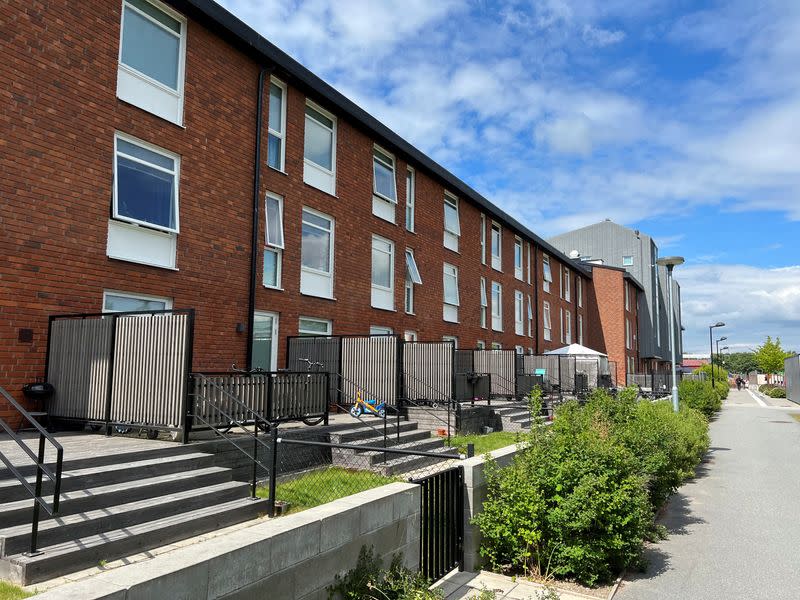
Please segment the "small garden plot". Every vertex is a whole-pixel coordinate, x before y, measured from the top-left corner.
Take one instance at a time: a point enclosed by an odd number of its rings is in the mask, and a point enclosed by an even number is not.
[[[479,456],[500,448],[516,444],[520,439],[519,432],[501,431],[484,434],[475,434],[451,436],[449,443],[450,447],[458,448],[459,453],[466,454],[468,444],[474,444],[474,450],[475,456]]]
[[[288,512],[297,512],[311,508],[357,493],[398,481],[400,479],[365,471],[350,470],[339,467],[329,467],[325,469],[307,472],[293,479],[278,483],[276,489],[276,500],[290,504]],[[257,496],[264,498],[269,497],[269,490],[267,486],[262,486],[257,489]]]

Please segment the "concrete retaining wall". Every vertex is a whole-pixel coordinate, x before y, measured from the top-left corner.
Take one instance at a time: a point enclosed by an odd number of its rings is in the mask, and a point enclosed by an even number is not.
[[[477,456],[461,462],[464,468],[465,496],[464,563],[464,570],[471,572],[479,571],[484,562],[479,552],[481,540],[481,534],[477,527],[470,523],[471,519],[481,512],[487,493],[487,486],[485,476],[485,456]],[[492,457],[501,468],[510,464],[518,451],[517,445],[502,448],[491,452]]]
[[[388,564],[391,555],[402,551],[406,566],[416,570],[419,561],[420,487],[414,484],[395,483],[344,498],[297,514],[270,520],[161,555],[147,561],[115,569],[78,582],[58,587],[34,597],[40,600],[134,600],[157,599],[184,600],[249,600],[264,599],[323,600],[327,598],[326,587],[332,584],[336,574],[342,574],[354,567],[362,546],[373,546]]]

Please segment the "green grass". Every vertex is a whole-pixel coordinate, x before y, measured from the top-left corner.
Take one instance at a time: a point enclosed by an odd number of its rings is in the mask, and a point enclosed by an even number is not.
[[[4,581],[0,581],[0,600],[20,600],[32,596],[33,594],[25,591],[18,587]]]
[[[475,456],[479,456],[496,449],[515,444],[518,440],[519,436],[517,432],[503,431],[498,431],[487,434],[480,434],[460,435],[451,437],[450,443],[451,447],[456,447],[461,453],[465,453],[467,448],[467,444],[472,443],[475,448]]]
[[[334,500],[400,480],[394,477],[388,477],[372,472],[350,470],[338,467],[331,467],[307,473],[289,481],[278,484],[276,490],[276,500],[290,503],[289,512],[297,512],[330,502]],[[264,498],[268,497],[268,488],[263,486],[258,488],[257,495]]]
[[[791,416],[793,418],[797,421],[800,422],[800,414],[796,413],[792,413]]]

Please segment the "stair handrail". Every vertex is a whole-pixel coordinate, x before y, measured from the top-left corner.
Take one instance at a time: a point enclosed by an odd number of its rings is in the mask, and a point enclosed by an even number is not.
[[[34,454],[4,419],[0,416],[0,426],[8,434],[36,465],[36,481],[33,487],[4,454],[0,451],[0,460],[30,494],[34,498],[30,551],[24,554],[31,557],[42,553],[37,548],[38,527],[41,507],[51,516],[56,516],[58,512],[63,466],[63,446],[24,408],[0,385],[0,393],[8,404],[18,412],[22,418],[28,421],[39,433],[38,453]],[[52,506],[47,503],[42,495],[42,478],[44,474],[54,483]],[[45,444],[46,440],[56,449],[56,467],[54,471],[45,464]]]

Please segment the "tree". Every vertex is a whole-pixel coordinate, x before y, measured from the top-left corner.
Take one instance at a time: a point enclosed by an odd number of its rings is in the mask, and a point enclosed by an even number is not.
[[[720,356],[715,354],[714,359],[714,364],[718,366],[722,366],[732,373],[747,373],[758,370],[758,366],[753,352],[738,352]]]
[[[784,351],[781,346],[780,337],[773,342],[769,335],[764,343],[757,348],[755,354],[755,359],[760,371],[770,375],[775,373],[782,372],[784,368],[784,360],[793,353]]]

